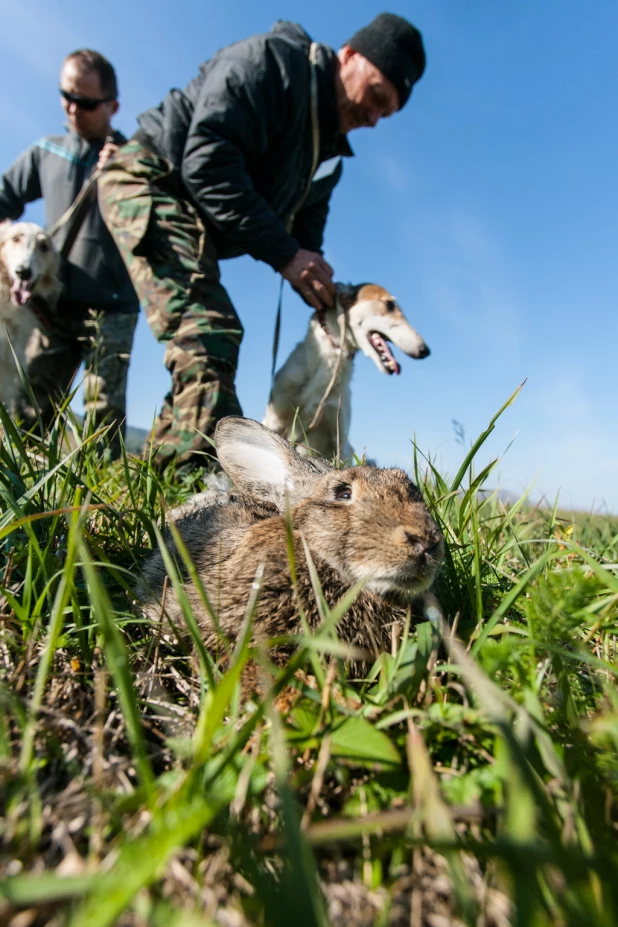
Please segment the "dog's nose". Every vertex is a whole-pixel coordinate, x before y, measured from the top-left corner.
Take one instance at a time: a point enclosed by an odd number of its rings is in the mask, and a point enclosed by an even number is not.
[[[427,345],[423,343],[419,350],[417,355],[418,359],[423,359],[430,355],[430,350]]]
[[[32,275],[32,270],[28,267],[20,267],[15,270],[17,276],[20,280],[27,281],[31,279],[33,274]]]

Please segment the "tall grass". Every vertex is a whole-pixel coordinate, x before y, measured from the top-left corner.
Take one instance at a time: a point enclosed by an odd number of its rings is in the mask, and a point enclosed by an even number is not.
[[[331,613],[322,600],[323,625],[313,634],[307,630],[285,669],[270,666],[266,650],[251,645],[252,601],[239,637],[218,663],[202,648],[190,613],[185,616],[189,635],[161,620],[146,624],[133,602],[140,561],[160,541],[165,506],[187,498],[196,484],[158,477],[148,462],[127,456],[112,466],[101,461],[101,434],[59,415],[46,441],[27,440],[0,406],[3,435],[0,453],[0,767],[1,799],[0,919],[16,924],[125,925],[287,924],[436,924],[600,925],[618,924],[618,856],[616,850],[616,793],[618,777],[617,519],[576,517],[483,491],[495,465],[478,465],[497,415],[450,478],[417,452],[414,475],[447,537],[447,562],[419,620],[410,618],[364,681],[347,679],[334,631],[346,603]],[[244,697],[242,673],[249,662],[263,668],[262,696]],[[182,589],[170,560],[170,582]]]

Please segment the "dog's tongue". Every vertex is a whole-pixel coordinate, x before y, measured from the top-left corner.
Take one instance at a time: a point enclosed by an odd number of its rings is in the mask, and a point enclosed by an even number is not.
[[[380,355],[383,367],[387,373],[399,375],[401,371],[401,367],[390,350],[387,342],[376,332],[372,332],[369,337],[371,342]]]
[[[19,279],[13,282],[10,293],[12,302],[17,306],[23,306],[31,296],[32,294],[27,282]]]

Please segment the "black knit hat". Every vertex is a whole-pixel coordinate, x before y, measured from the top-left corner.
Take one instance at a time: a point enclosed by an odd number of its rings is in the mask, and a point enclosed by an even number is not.
[[[421,33],[403,17],[390,13],[380,13],[366,26],[357,31],[346,43],[376,66],[397,89],[399,96],[399,109],[403,108],[411,93],[413,84],[420,79],[425,69],[426,60]]]

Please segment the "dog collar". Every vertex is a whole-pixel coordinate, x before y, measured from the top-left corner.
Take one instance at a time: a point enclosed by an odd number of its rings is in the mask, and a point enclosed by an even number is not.
[[[325,310],[316,311],[316,316],[319,324],[329,342],[334,349],[341,352],[343,349],[341,345],[337,344],[327,326],[325,316]],[[346,356],[348,360],[354,359],[355,351],[348,351]],[[343,311],[345,314],[345,309]]]

